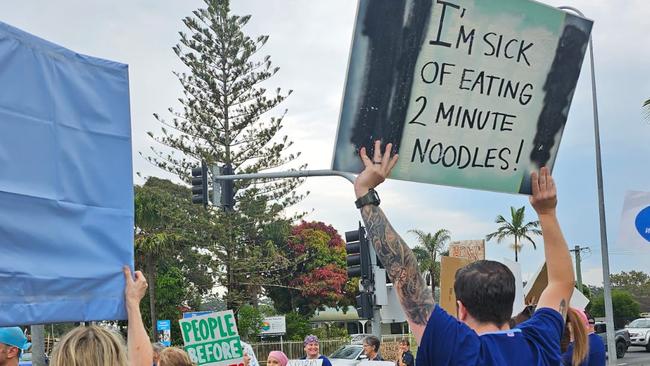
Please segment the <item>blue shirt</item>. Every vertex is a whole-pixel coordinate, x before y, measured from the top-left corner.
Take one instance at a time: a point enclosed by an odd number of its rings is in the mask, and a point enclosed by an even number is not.
[[[580,366],[604,366],[606,363],[606,355],[605,346],[600,336],[594,333],[590,333],[588,337],[589,345],[589,352],[586,359],[582,362]],[[573,343],[570,343],[568,348],[566,352],[562,354],[562,359],[563,365],[571,366],[572,362],[573,350]]]
[[[562,334],[564,323],[560,313],[552,309],[544,308],[538,309],[529,320],[510,330],[487,333],[480,335],[463,323],[446,313],[443,309],[436,305],[427,324],[417,353],[416,366],[475,365],[493,365],[497,366],[516,365],[557,365],[561,364],[560,339]]]
[[[331,362],[326,356],[322,355],[321,355],[317,358],[323,360],[322,365],[323,366],[332,366]],[[301,358],[304,359],[308,359],[305,357]]]

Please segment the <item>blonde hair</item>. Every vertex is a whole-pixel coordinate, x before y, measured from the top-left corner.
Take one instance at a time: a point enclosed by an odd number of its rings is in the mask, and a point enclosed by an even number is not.
[[[572,365],[579,365],[587,358],[589,351],[589,344],[587,330],[583,320],[577,311],[570,307],[567,316],[567,321],[566,326],[571,328],[571,333],[573,337],[573,343],[574,345],[572,357]]]
[[[188,355],[183,349],[175,347],[168,347],[161,351],[159,361],[159,366],[192,366],[194,365]]]
[[[65,335],[54,348],[51,360],[49,365],[56,366],[127,366],[127,353],[125,344],[123,339],[119,334],[104,328],[93,325],[91,326],[81,326],[76,328]]]

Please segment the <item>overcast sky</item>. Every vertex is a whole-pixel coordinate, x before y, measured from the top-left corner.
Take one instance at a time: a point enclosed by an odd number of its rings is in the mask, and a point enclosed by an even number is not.
[[[182,19],[204,3],[196,0],[116,0],[112,1],[64,0],[52,1],[23,0],[0,2],[0,20],[81,53],[129,64],[134,158],[134,171],[146,176],[170,177],[140,157],[138,152],[146,153],[153,142],[145,133],[160,131],[152,113],[165,115],[168,107],[177,105],[181,87],[171,72],[185,70],[170,48],[178,42],[178,31],[183,30]],[[650,3],[645,0],[608,1],[602,0],[557,1],[545,0],[546,4],[574,6],[595,21],[593,32],[601,132],[606,213],[612,272],[634,269],[650,272],[650,246],[639,251],[620,246],[616,242],[623,199],[626,190],[650,191],[650,138],[650,120],[644,120],[640,104],[650,96],[650,80],[647,69],[650,52],[648,45]],[[234,0],[231,8],[234,14],[251,14],[252,18],[245,30],[251,36],[266,34],[271,37],[264,51],[281,70],[268,85],[295,91],[271,116],[288,109],[284,131],[295,143],[295,151],[302,151],[300,163],[308,163],[311,170],[330,168],[357,1],[345,0],[312,1],[286,0]],[[591,254],[584,254],[583,277],[586,283],[599,285],[602,281],[591,91],[588,61],[583,68],[553,173],[559,187],[559,217],[569,244],[591,247]],[[510,206],[527,205],[528,220],[536,219],[526,197],[389,180],[379,188],[383,208],[395,227],[412,246],[415,238],[406,232],[411,228],[432,232],[444,227],[451,231],[453,239],[479,239],[495,229],[494,218],[499,214],[508,215]],[[360,217],[353,204],[354,198],[351,184],[341,178],[310,178],[301,188],[312,193],[294,209],[311,212],[305,219],[323,221],[334,226],[341,233],[354,229]],[[527,245],[520,255],[525,280],[543,262],[543,250],[539,244],[537,252]],[[487,244],[488,259],[513,258],[508,242],[494,243]],[[143,181],[135,176],[136,184]]]

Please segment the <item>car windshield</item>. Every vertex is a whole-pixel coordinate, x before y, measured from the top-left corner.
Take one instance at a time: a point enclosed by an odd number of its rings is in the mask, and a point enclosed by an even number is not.
[[[344,359],[349,359],[351,360],[356,359],[361,350],[361,347],[357,346],[352,346],[348,345],[340,348],[330,355],[329,358]]]
[[[629,324],[628,327],[633,328],[650,328],[650,319],[636,319]]]

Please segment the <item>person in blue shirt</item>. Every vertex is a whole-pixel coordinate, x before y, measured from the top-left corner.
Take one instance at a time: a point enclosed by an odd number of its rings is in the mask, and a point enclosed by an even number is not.
[[[567,322],[573,324],[570,328],[571,338],[571,342],[562,356],[563,365],[568,366],[604,366],[606,363],[606,355],[605,346],[600,336],[594,333],[593,324],[589,322],[594,320],[592,316],[589,320],[590,315],[579,309],[570,308]]]
[[[330,360],[325,356],[320,354],[320,350],[319,341],[318,337],[314,335],[309,335],[305,337],[303,344],[304,345],[305,357],[302,359],[318,359],[322,360],[322,366],[332,366]]]
[[[574,287],[574,275],[571,258],[556,216],[557,195],[555,183],[547,167],[531,174],[532,194],[529,201],[538,215],[543,235],[548,278],[548,285],[540,296],[536,310],[531,319],[510,330],[508,322],[512,313],[515,290],[515,280],[511,271],[503,264],[487,260],[477,261],[456,272],[454,288],[457,300],[456,319],[435,304],[430,290],[419,273],[417,261],[411,249],[395,231],[380,208],[378,196],[374,189],[388,177],[397,160],[397,155],[391,156],[392,143],[388,143],[382,153],[381,141],[376,141],[372,158],[368,157],[365,147],[360,149],[360,156],[365,168],[357,177],[354,184],[356,206],[360,208],[369,238],[394,285],[411,329],[419,345],[415,365],[500,365],[559,365],[561,361],[560,352],[560,340],[569,303]]]

